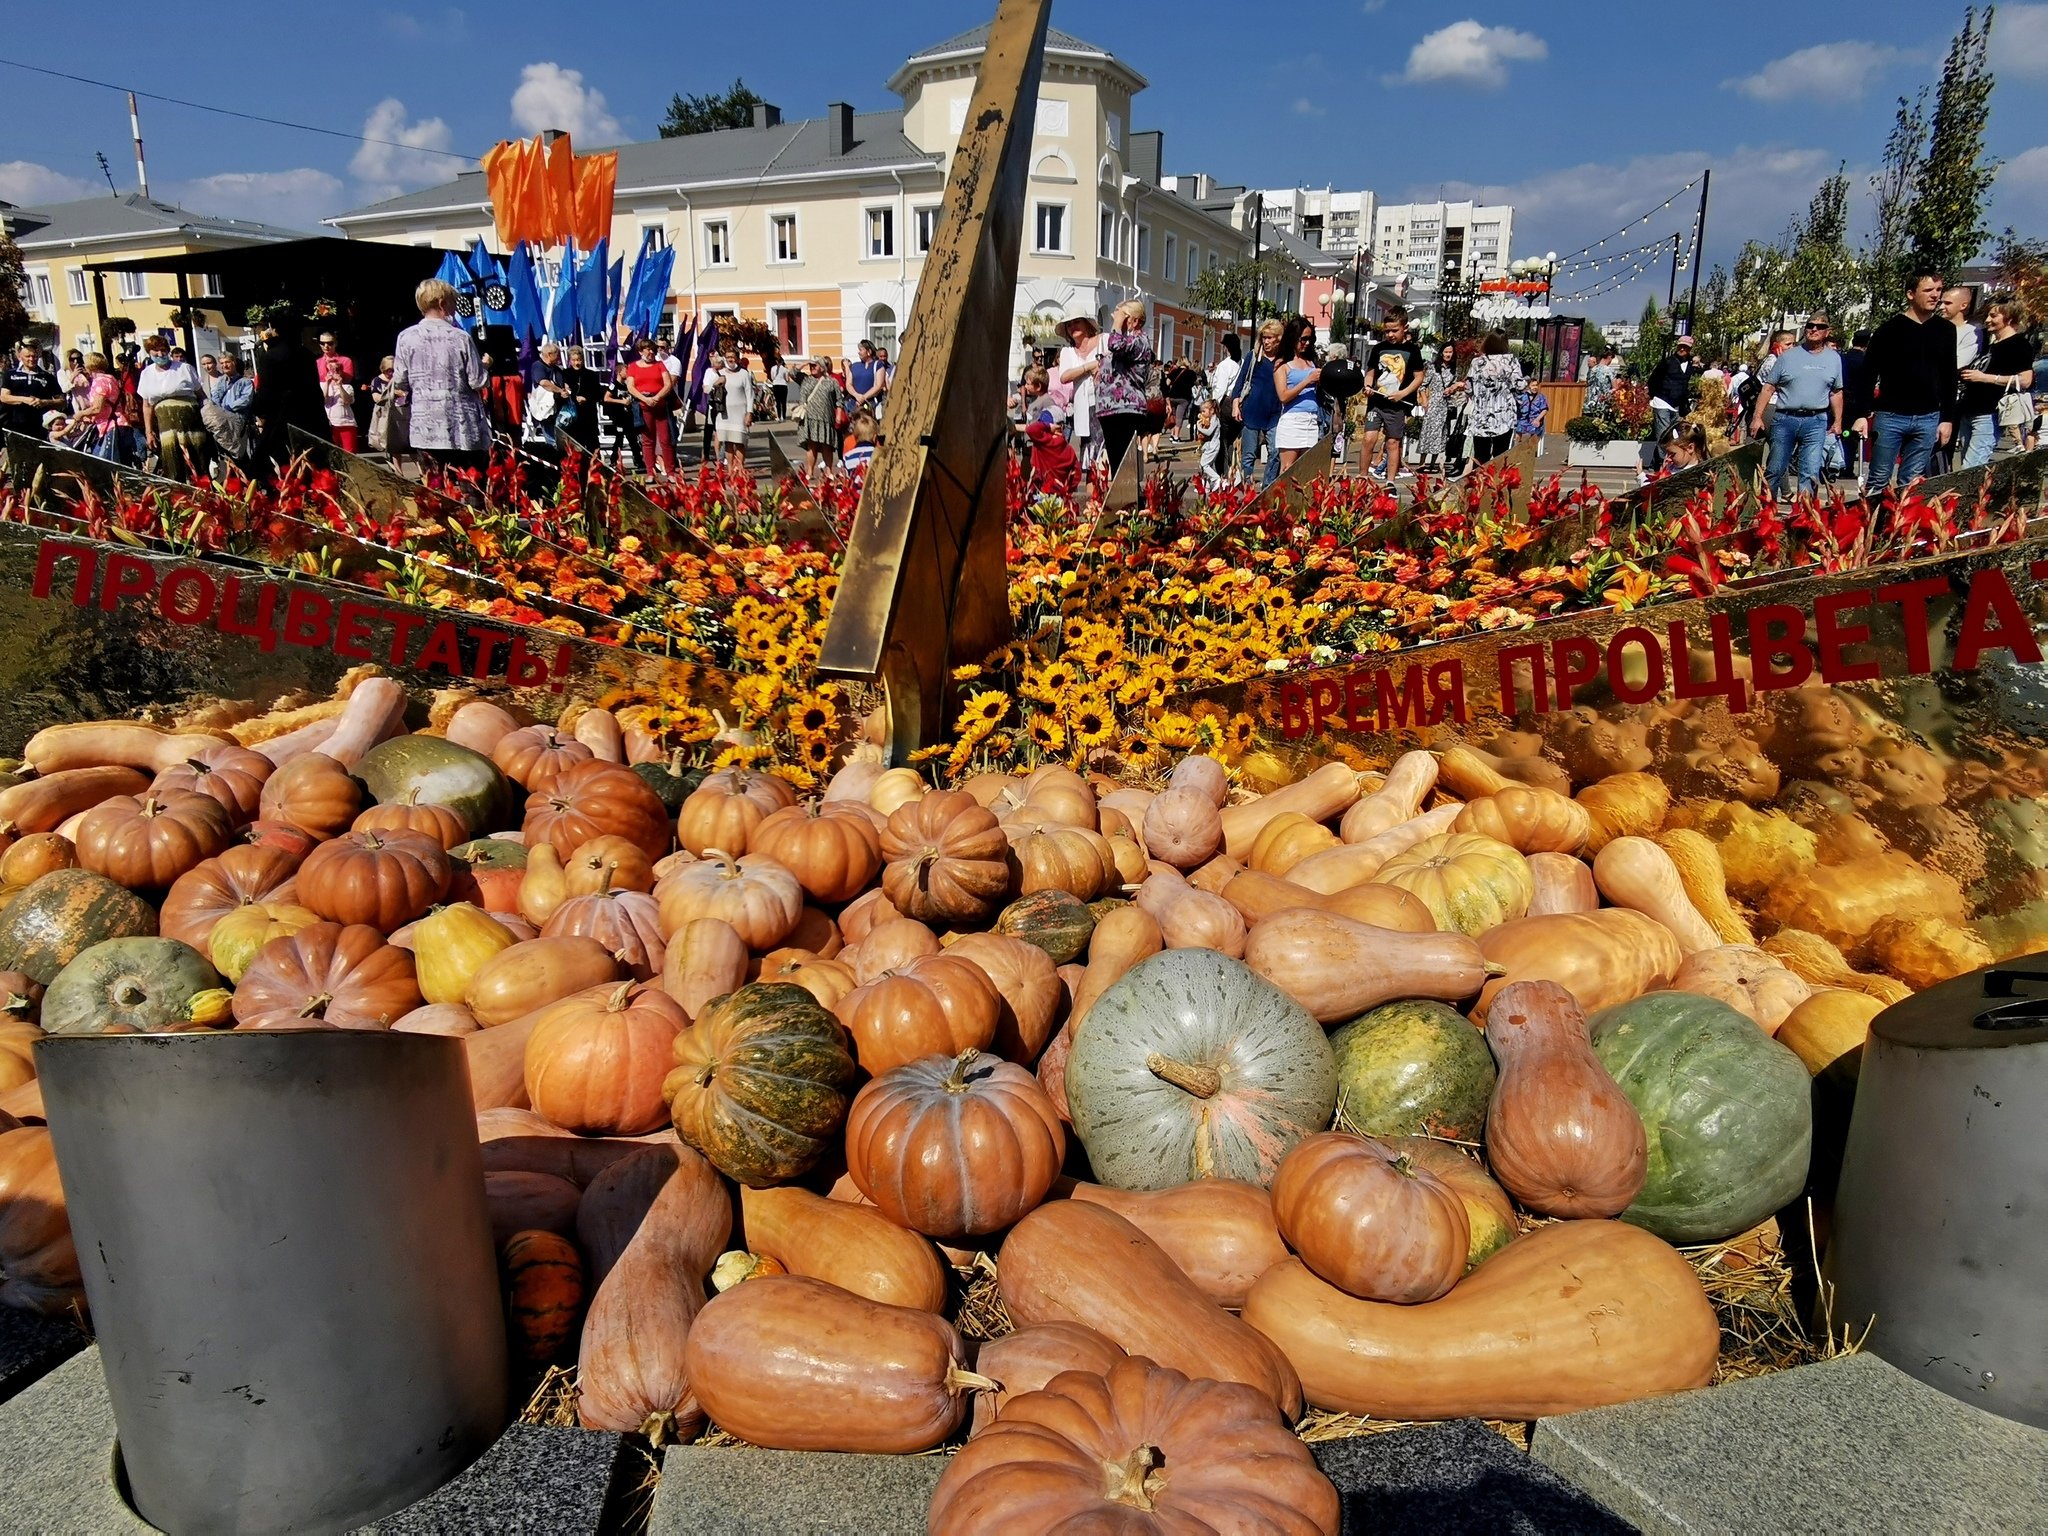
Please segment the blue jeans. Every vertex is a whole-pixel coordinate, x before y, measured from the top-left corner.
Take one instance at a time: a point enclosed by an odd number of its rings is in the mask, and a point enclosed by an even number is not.
[[[1802,491],[1812,489],[1821,480],[1829,416],[1824,412],[1808,415],[1794,415],[1781,408],[1774,415],[1770,429],[1768,483],[1774,493],[1781,494],[1787,469],[1796,456],[1797,489]]]
[[[1266,450],[1267,458],[1260,488],[1271,485],[1279,475],[1278,450],[1272,445],[1273,429],[1259,429],[1247,425],[1242,430],[1240,439],[1242,479],[1249,484],[1255,474],[1261,447]]]
[[[1989,463],[2000,434],[1996,417],[1993,413],[1962,418],[1957,424],[1956,437],[1958,457],[1956,465],[1957,469],[1969,469],[1981,467]]]
[[[1939,411],[1915,415],[1878,411],[1872,415],[1872,455],[1866,486],[1870,491],[1880,491],[1892,483],[1895,468],[1901,485],[1908,484],[1924,476],[1937,442],[1937,434],[1941,419]]]

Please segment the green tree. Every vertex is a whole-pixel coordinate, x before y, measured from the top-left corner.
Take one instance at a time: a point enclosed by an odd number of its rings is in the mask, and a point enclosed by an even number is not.
[[[752,125],[753,106],[766,100],[745,85],[743,79],[737,78],[726,92],[687,96],[675,94],[657,131],[664,139]]]
[[[1865,285],[1860,264],[1848,244],[1848,176],[1839,167],[1837,173],[1823,180],[1810,203],[1807,215],[1792,227],[1778,298],[1780,311],[1806,314],[1820,309],[1845,328],[1865,303]]]
[[[2014,229],[2008,228],[2000,238],[1994,253],[2000,291],[2014,294],[2022,301],[2037,325],[2048,312],[2048,239],[2030,239],[2019,236]]]
[[[1913,202],[1906,223],[1914,263],[1952,274],[1976,255],[1992,233],[1984,222],[1985,205],[1999,163],[1985,155],[1984,142],[1994,78],[1988,66],[1987,53],[1995,7],[1986,7],[1980,18],[1974,8],[1966,11],[1964,28],[1953,38],[1936,91],[1933,113],[1929,121],[1926,153],[1917,173]]]
[[[10,355],[15,344],[30,326],[31,320],[21,296],[26,276],[21,252],[4,227],[0,225],[0,355]]]
[[[1910,258],[1910,224],[1927,142],[1926,93],[1924,89],[1913,98],[1899,97],[1893,129],[1887,139],[1880,168],[1870,179],[1874,218],[1871,239],[1865,248],[1863,262],[1869,314],[1874,321],[1900,306]]]
[[[1241,318],[1250,318],[1254,312],[1254,298],[1262,285],[1286,275],[1293,270],[1276,255],[1269,253],[1256,259],[1247,258],[1204,272],[1188,284],[1188,306],[1212,314],[1226,312]]]
[[[1625,359],[1639,377],[1646,378],[1662,359],[1667,348],[1671,328],[1656,299],[1652,297],[1646,300],[1639,321],[1639,338]]]

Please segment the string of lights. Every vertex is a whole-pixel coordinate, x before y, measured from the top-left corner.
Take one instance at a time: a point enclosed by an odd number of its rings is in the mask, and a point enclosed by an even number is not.
[[[1647,224],[1659,214],[1669,209],[1688,192],[1699,185],[1704,175],[1704,170],[1679,188],[1656,207],[1640,217],[1633,219],[1609,235],[1565,255],[1560,264],[1569,264],[1606,246],[1608,242],[1622,238],[1636,232],[1639,226]]]
[[[1682,273],[1690,270],[1693,258],[1692,230],[1684,230],[1664,237],[1651,246],[1644,247],[1636,254],[1637,260],[1624,270],[1606,273],[1591,285],[1557,297],[1557,302],[1571,301],[1578,302],[1622,289],[1661,266],[1662,255],[1677,245],[1677,270]]]
[[[1632,248],[1567,264],[1561,263],[1557,272],[1560,277],[1575,273],[1594,273],[1605,267],[1621,264],[1665,249],[1676,235],[1663,235],[1650,243]]]

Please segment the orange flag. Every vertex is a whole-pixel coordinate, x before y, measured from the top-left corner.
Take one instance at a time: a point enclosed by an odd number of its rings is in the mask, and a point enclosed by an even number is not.
[[[595,250],[600,241],[608,237],[611,225],[617,172],[617,155],[616,151],[582,157],[576,164],[575,189],[576,220],[575,237],[579,249],[587,252]]]
[[[515,242],[514,224],[516,211],[517,182],[524,140],[498,143],[483,157],[482,166],[487,178],[488,194],[492,205],[499,244],[508,251]]]
[[[549,244],[565,242],[573,237],[576,227],[576,198],[573,153],[570,136],[565,133],[546,148],[546,239]]]
[[[516,146],[518,158],[512,189],[509,245],[522,240],[538,247],[548,243],[545,233],[546,215],[546,184],[544,151],[538,137],[533,142],[519,141]]]

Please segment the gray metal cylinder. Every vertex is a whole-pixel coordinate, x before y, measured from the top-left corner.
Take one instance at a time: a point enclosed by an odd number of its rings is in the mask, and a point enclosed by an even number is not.
[[[2026,957],[1946,982],[1887,1009],[1874,1020],[1863,1053],[1824,1270],[1836,1286],[1832,1321],[1859,1334],[1869,1325],[1868,1348],[1898,1368],[1965,1402],[2011,1419],[2048,1429],[2048,1158],[2048,956]]]
[[[506,1342],[464,1049],[453,1037],[325,1030],[248,1033],[52,1037],[37,1045],[38,1070],[134,1503],[141,1516],[168,1533],[340,1532],[402,1507],[447,1481],[492,1443],[508,1418]]]

